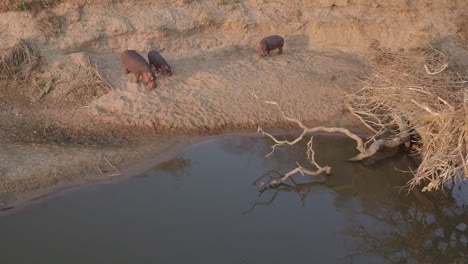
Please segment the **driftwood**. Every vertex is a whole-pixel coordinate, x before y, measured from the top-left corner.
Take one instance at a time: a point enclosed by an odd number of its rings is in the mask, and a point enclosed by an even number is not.
[[[266,183],[259,180],[258,181],[260,184],[260,189],[262,190],[268,188],[274,187],[284,182],[292,176],[300,172],[303,176],[307,175],[312,176],[317,176],[324,172],[328,175],[332,174],[331,173],[331,167],[327,166],[322,167],[316,163],[315,158],[315,154],[312,147],[313,141],[313,137],[311,137],[307,145],[308,147],[307,152],[308,158],[312,165],[313,165],[318,169],[314,171],[305,168],[296,162],[297,166],[296,168],[290,171],[283,176],[277,180],[271,180],[270,182]],[[279,142],[275,138],[268,134],[274,141]],[[267,134],[266,131],[262,133]]]
[[[272,146],[272,150],[267,156],[272,155],[276,147],[284,145],[293,145],[299,142],[306,134],[311,133],[321,132],[334,133],[338,132],[343,134],[354,140],[356,143],[356,148],[360,153],[354,157],[349,159],[349,161],[360,161],[364,159],[373,155],[383,147],[395,147],[408,141],[409,139],[409,135],[400,136],[388,139],[382,139],[374,141],[368,148],[363,140],[358,136],[349,130],[345,128],[337,127],[326,127],[322,126],[314,127],[310,128],[304,125],[300,120],[286,116],[286,115],[277,102],[269,101],[264,102],[268,104],[275,105],[279,109],[284,119],[289,121],[295,123],[303,130],[299,137],[292,141],[288,141],[286,140],[280,141],[270,134],[266,132],[259,126],[257,131],[272,139],[276,143]]]
[[[310,128],[304,125],[300,120],[293,118],[287,116],[277,102],[269,101],[265,101],[265,103],[276,106],[279,110],[283,118],[298,125],[302,129],[302,133],[295,139],[291,141],[285,140],[279,140],[271,134],[266,132],[260,127],[258,127],[258,132],[262,133],[262,135],[267,136],[272,139],[275,143],[272,147],[272,151],[266,155],[267,157],[273,154],[275,150],[278,146],[289,145],[294,145],[300,141],[309,133],[321,132],[334,133],[338,132],[343,134],[354,140],[356,143],[356,148],[360,153],[354,157],[349,159],[349,161],[360,161],[371,156],[384,147],[390,147],[392,148],[409,141],[409,135],[396,137],[389,139],[382,139],[374,141],[369,147],[366,147],[366,143],[358,136],[346,128],[334,127],[326,127],[322,126]],[[272,180],[268,183],[259,181],[261,190],[278,186],[297,173],[301,173],[303,175],[316,176],[325,172],[327,175],[331,175],[331,167],[327,166],[321,167],[315,160],[315,154],[313,150],[313,138],[312,136],[307,144],[307,154],[310,164],[318,169],[314,171],[305,168],[298,163],[296,168],[288,172],[282,177],[276,180]]]

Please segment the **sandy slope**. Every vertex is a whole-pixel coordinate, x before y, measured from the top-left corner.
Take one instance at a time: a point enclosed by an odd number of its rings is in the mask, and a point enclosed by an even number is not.
[[[114,84],[115,90],[93,102],[90,109],[98,116],[112,122],[140,126],[150,126],[158,130],[174,129],[178,131],[203,129],[210,130],[234,127],[244,127],[253,128],[259,124],[272,124],[282,121],[277,110],[262,103],[261,99],[255,99],[254,94],[263,99],[276,101],[282,104],[289,114],[302,120],[312,121],[316,124],[341,125],[342,97],[346,91],[351,92],[356,86],[356,80],[362,72],[363,63],[349,55],[337,52],[317,52],[304,50],[290,42],[283,55],[273,55],[267,58],[261,58],[252,49],[229,48],[193,56],[176,56],[164,53],[171,63],[175,74],[171,77],[161,76],[158,81],[159,86],[152,91],[142,84],[132,83],[130,75],[126,77],[120,67],[111,67],[120,63],[118,54],[100,56],[99,61],[104,63],[108,78]]]

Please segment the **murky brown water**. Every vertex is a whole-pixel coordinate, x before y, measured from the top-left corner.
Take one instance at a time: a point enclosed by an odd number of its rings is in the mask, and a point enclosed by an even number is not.
[[[270,151],[270,141],[256,137],[223,137],[192,146],[177,158],[160,165],[143,175],[116,183],[99,184],[52,196],[16,212],[0,216],[0,263],[393,263],[467,263],[468,251],[468,184],[461,184],[452,190],[452,198],[440,195],[427,196],[417,192],[405,193],[398,188],[406,182],[405,174],[394,169],[408,169],[409,162],[401,153],[380,161],[372,160],[357,164],[344,161],[355,154],[353,142],[345,138],[335,137],[316,137],[314,143],[318,163],[334,167],[331,175],[312,178],[299,175],[278,188],[259,192],[258,186],[252,185],[256,178],[270,171],[286,172],[294,167],[297,160],[303,167],[308,165],[304,155],[305,145],[281,148],[270,159],[263,156]]]

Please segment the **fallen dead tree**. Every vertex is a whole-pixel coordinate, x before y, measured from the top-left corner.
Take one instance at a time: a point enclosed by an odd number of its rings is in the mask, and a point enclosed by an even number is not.
[[[395,147],[409,141],[409,136],[407,135],[386,139],[382,139],[365,142],[357,135],[345,128],[337,127],[322,127],[324,126],[310,128],[306,126],[299,120],[286,116],[286,115],[277,102],[265,101],[265,103],[276,106],[281,113],[283,118],[298,125],[302,129],[302,133],[295,139],[291,141],[285,140],[279,140],[271,134],[266,132],[260,126],[257,131],[272,139],[276,143],[271,147],[272,151],[267,156],[267,157],[273,154],[277,146],[292,145],[296,144],[304,138],[308,134],[319,132],[336,133],[336,132],[344,134],[356,142],[356,148],[359,152],[359,154],[349,159],[349,161],[360,161],[371,156],[384,147]],[[297,173],[301,173],[302,175],[317,176],[324,172],[328,175],[331,174],[331,167],[327,166],[321,167],[315,160],[315,153],[313,150],[313,136],[311,136],[309,141],[307,144],[307,157],[311,164],[317,170],[309,170],[297,163],[297,167],[278,179],[274,179],[269,182],[264,182],[259,179],[260,187],[261,190],[268,188],[275,187],[284,182]]]
[[[408,189],[423,185],[423,191],[437,190],[445,181],[458,181],[468,177],[468,78],[450,69],[447,55],[431,47],[423,51],[401,54],[385,52],[374,46],[373,53],[376,66],[373,72],[362,84],[363,88],[357,92],[348,96],[346,102],[347,109],[355,116],[372,132],[373,136],[365,142],[359,137],[345,128],[329,127],[307,127],[301,121],[287,116],[277,102],[265,101],[271,105],[275,105],[280,111],[284,119],[297,124],[303,131],[299,137],[291,141],[281,141],[259,127],[258,131],[274,140],[271,155],[278,146],[296,144],[308,134],[316,132],[339,132],[354,140],[359,154],[348,160],[359,161],[372,156],[383,148],[393,148],[403,144],[411,147],[412,152],[421,159],[419,166],[413,173],[413,177],[407,184]],[[331,167],[322,167],[315,163],[311,137],[307,152],[311,165],[315,167],[315,171],[306,169],[300,165],[280,178],[260,183],[262,189],[277,186],[298,172],[313,176],[324,172],[331,173]]]

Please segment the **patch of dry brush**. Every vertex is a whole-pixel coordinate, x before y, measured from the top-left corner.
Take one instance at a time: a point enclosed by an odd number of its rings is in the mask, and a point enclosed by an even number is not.
[[[61,32],[60,18],[52,12],[48,11],[44,11],[39,17],[36,21],[36,25],[38,30],[43,33],[46,37],[46,38],[57,37]]]
[[[34,70],[39,66],[40,62],[40,57],[37,51],[28,43],[23,40],[19,40],[15,45],[9,48],[0,51],[0,79],[8,80],[21,81],[26,81],[30,79],[32,75]]]
[[[421,160],[419,167],[413,172],[414,176],[408,184],[409,189],[422,184],[424,192],[439,188],[444,182],[453,180],[457,181],[468,177],[468,79],[466,74],[458,73],[451,69],[448,57],[443,53],[431,47],[424,50],[410,53],[398,54],[383,51],[378,48],[374,47],[374,56],[376,64],[374,71],[363,83],[363,88],[348,98],[348,108],[374,133],[373,142],[378,138],[401,138],[411,136],[412,150]]]
[[[65,71],[67,74],[62,76],[62,81],[56,86],[59,94],[69,98],[74,98],[79,101],[87,102],[94,98],[102,96],[112,90],[112,87],[102,75],[99,71],[96,63],[92,61],[89,57],[85,57],[80,63],[75,64],[71,63]]]
[[[52,7],[60,2],[62,2],[58,0],[0,0],[0,12],[11,11],[32,11],[37,12],[46,8]]]

